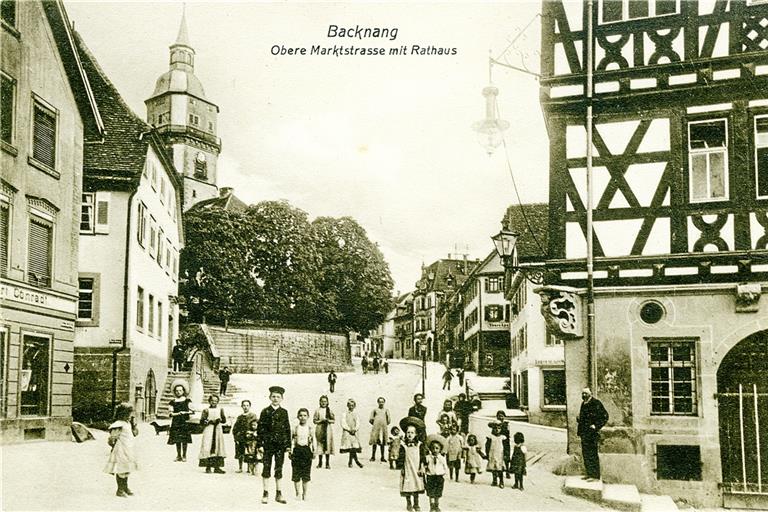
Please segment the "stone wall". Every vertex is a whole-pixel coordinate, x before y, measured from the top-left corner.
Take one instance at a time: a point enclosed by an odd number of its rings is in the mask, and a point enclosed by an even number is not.
[[[334,333],[325,333],[292,329],[251,327],[246,328],[232,327],[228,328],[209,326],[209,332],[213,338],[220,357],[220,366],[227,366],[235,373],[300,373],[327,372],[332,368],[338,371],[347,371],[351,369],[349,341],[346,335]]]
[[[72,397],[73,401],[73,420],[88,424],[101,421],[110,421],[112,417],[112,358],[113,348],[105,347],[75,347],[74,368]],[[130,355],[127,349],[118,354],[117,377],[117,401],[128,401],[130,397]]]

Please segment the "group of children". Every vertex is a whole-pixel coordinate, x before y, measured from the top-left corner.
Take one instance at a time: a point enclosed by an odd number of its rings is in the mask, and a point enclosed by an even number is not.
[[[462,435],[456,422],[445,424],[439,416],[438,424],[441,428],[441,434],[425,435],[424,424],[420,419],[412,417],[403,418],[399,424],[406,436],[401,437],[398,427],[392,427],[389,448],[390,467],[400,469],[400,493],[406,500],[406,510],[420,512],[419,495],[426,492],[430,502],[430,512],[440,512],[439,501],[442,496],[446,475],[458,483],[462,459],[465,473],[469,475],[471,484],[475,482],[476,475],[483,472],[483,459],[487,460],[487,469],[493,476],[492,485],[503,488],[505,473],[508,479],[513,473],[515,478],[514,489],[523,490],[523,478],[526,473],[526,450],[523,433],[518,432],[513,436],[514,447],[510,447],[509,430],[503,411],[499,411],[496,421],[490,422],[491,434],[486,440],[485,452],[481,448],[475,434]]]
[[[388,443],[390,468],[400,470],[400,494],[405,497],[408,511],[419,511],[419,495],[426,492],[430,501],[430,512],[439,512],[439,502],[443,492],[445,475],[458,483],[462,459],[471,483],[475,482],[476,475],[483,472],[483,460],[487,460],[486,470],[492,473],[492,486],[504,487],[504,477],[515,476],[513,488],[523,490],[523,478],[526,473],[526,449],[522,432],[515,433],[511,444],[508,424],[504,419],[504,411],[498,411],[496,420],[488,424],[491,429],[483,452],[475,434],[461,435],[457,422],[442,414],[437,418],[441,433],[427,436],[424,422],[419,418],[408,416],[390,429]],[[323,396],[313,417],[314,429],[309,424],[309,412],[305,407],[298,410],[298,424],[292,428],[289,454],[297,498],[305,500],[314,456],[318,455],[320,469],[325,455],[325,467],[330,468],[329,459],[334,450],[332,425],[336,418],[329,408],[327,396]],[[114,423],[110,427],[109,443],[111,450],[105,471],[116,475],[118,497],[132,496],[127,483],[129,473],[137,468],[132,439],[138,434],[132,405],[123,402],[116,407]],[[239,472],[247,465],[247,473],[255,475],[257,465],[263,461],[264,448],[259,441],[259,417],[251,411],[251,401],[242,400],[243,414],[239,415],[232,429]],[[177,461],[185,461],[189,431],[175,432],[173,427],[185,423],[191,411],[183,386],[174,387],[178,399],[172,405],[172,423],[168,443],[177,445]],[[359,419],[355,420],[355,402],[350,399],[347,404],[348,410],[342,419],[344,433],[341,452],[350,453],[350,468],[354,460],[362,468],[356,455],[361,449],[358,436]],[[220,444],[221,424],[226,422],[223,416],[210,414],[206,423],[215,425],[211,453],[207,455],[223,465],[223,452],[215,455],[213,447]],[[211,396],[211,410],[218,407],[218,397]],[[217,463],[214,472],[223,472]],[[201,452],[201,466],[205,458]]]

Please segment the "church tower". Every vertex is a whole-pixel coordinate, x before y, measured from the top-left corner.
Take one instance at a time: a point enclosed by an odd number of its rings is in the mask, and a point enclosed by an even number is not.
[[[219,107],[207,99],[201,83],[194,73],[195,52],[189,42],[185,13],[183,13],[176,42],[169,47],[170,53],[169,70],[157,79],[154,92],[145,102],[147,110],[147,122],[155,127],[162,138],[177,170],[183,175],[183,210],[185,211],[197,202],[217,196],[217,159],[221,149],[221,142],[217,135],[217,119]]]

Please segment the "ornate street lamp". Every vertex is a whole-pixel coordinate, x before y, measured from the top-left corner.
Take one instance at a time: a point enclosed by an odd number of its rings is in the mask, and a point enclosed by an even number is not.
[[[496,98],[499,92],[498,88],[491,84],[483,89],[482,93],[485,98],[486,104],[486,118],[473,124],[473,129],[478,133],[478,141],[486,150],[490,157],[493,152],[503,141],[503,131],[509,127],[509,122],[498,118],[498,110]]]
[[[546,271],[544,265],[516,265],[517,255],[515,248],[520,234],[509,229],[506,220],[502,223],[502,228],[499,233],[491,237],[497,252],[500,257],[505,270],[515,273],[519,273],[531,282],[535,284],[543,284]]]

